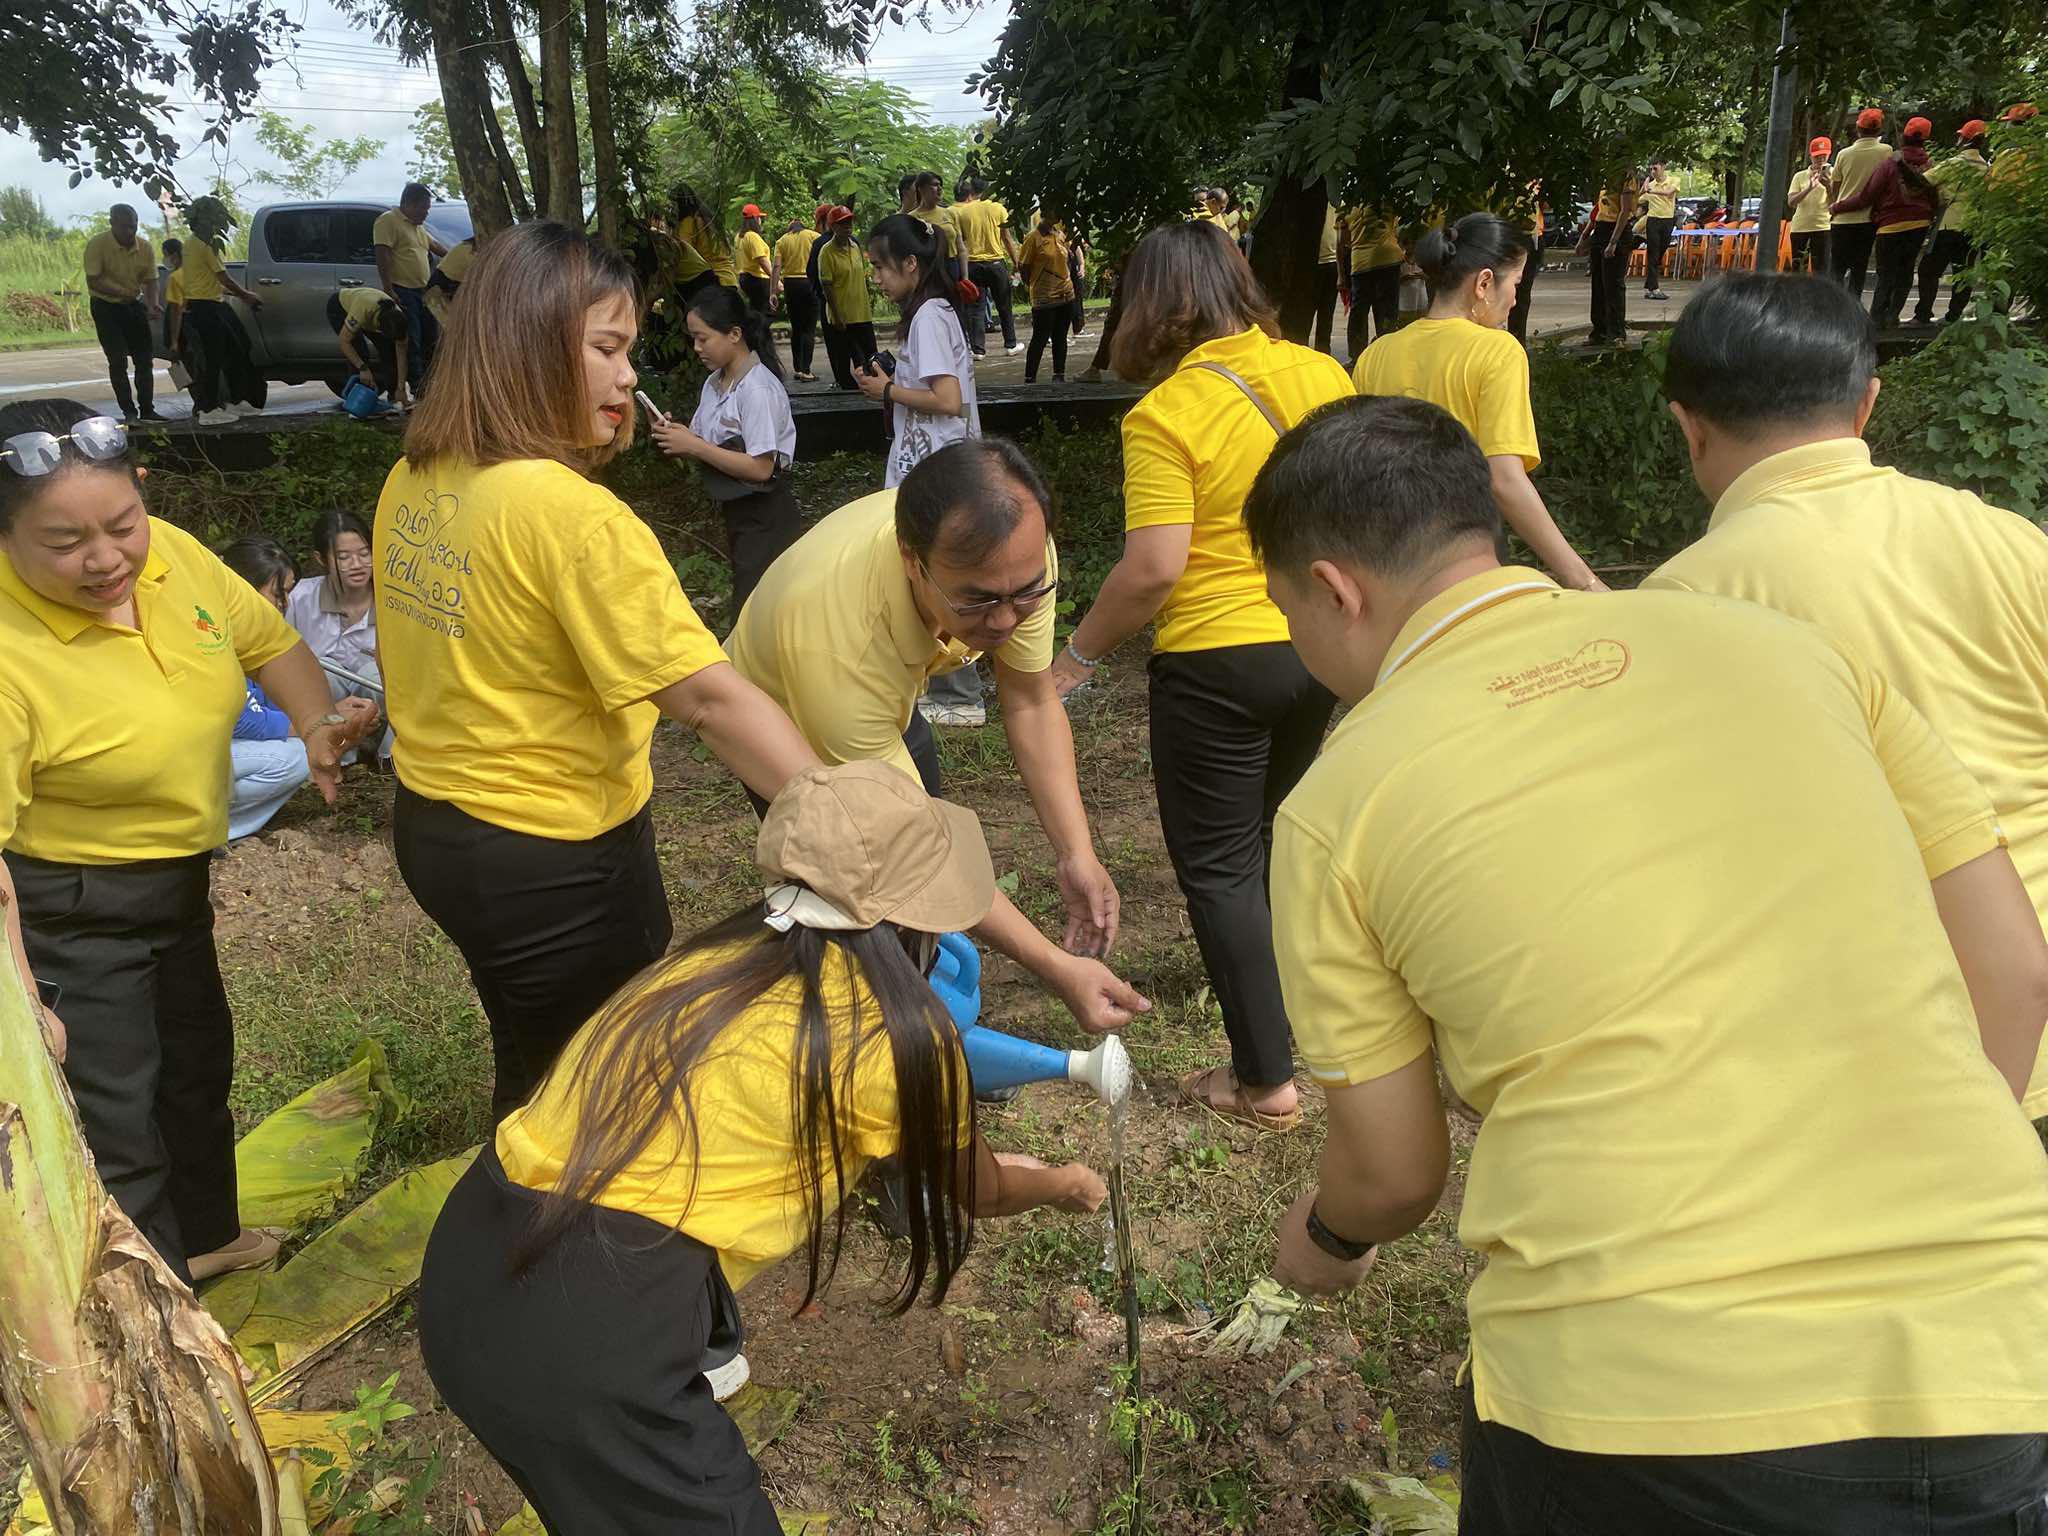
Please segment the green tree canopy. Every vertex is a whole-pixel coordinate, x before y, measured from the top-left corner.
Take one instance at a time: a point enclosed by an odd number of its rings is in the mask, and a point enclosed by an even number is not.
[[[321,136],[312,128],[295,125],[275,111],[266,109],[260,113],[255,138],[276,163],[257,172],[255,179],[301,199],[321,199],[384,149],[383,141],[366,136],[338,139]]]

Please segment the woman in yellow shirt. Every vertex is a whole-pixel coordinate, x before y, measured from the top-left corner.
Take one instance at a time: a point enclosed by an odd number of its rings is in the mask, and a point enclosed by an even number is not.
[[[635,274],[626,259],[560,223],[536,220],[495,236],[478,256],[436,354],[435,387],[415,411],[378,505],[373,537],[379,646],[399,784],[393,825],[397,860],[410,891],[465,955],[492,1031],[499,1117],[521,1102],[578,1023],[624,981],[664,951],[672,931],[649,817],[651,733],[663,713],[694,730],[752,790],[767,797],[814,757],[783,713],[734,671],[693,610],[653,532],[622,501],[586,477],[631,441],[636,376],[627,358],[637,332]]]
[[[178,1275],[194,1280],[270,1260],[277,1238],[240,1228],[229,1089],[233,1073],[233,1024],[215,953],[209,887],[213,852],[228,840],[232,734],[253,675],[305,740],[312,777],[331,803],[348,734],[315,659],[274,608],[190,534],[149,517],[122,424],[68,400],[37,400],[0,407],[0,880],[0,913],[29,994],[63,1015],[69,1038],[55,1037],[84,1131],[110,1195]]]
[[[1072,319],[1075,291],[1070,272],[1070,246],[1063,228],[1043,214],[1020,248],[1019,275],[1028,290],[1031,308],[1031,325],[1024,377],[1026,383],[1035,382],[1048,341],[1053,353],[1053,377],[1056,382],[1065,381],[1069,323]]]
[[[1317,752],[1334,700],[1304,669],[1244,536],[1242,501],[1279,436],[1314,409],[1351,393],[1342,367],[1325,354],[1280,339],[1273,309],[1226,230],[1211,220],[1155,229],[1134,251],[1124,278],[1112,361],[1123,377],[1160,381],[1123,420],[1126,549],[1052,670],[1063,695],[1085,680],[1102,658],[1148,624],[1156,624],[1149,673],[1153,773],[1165,839],[1230,1041],[1231,1061],[1184,1077],[1180,1089],[1191,1100],[1254,1123],[1286,1128],[1299,1120],[1290,1038],[1274,958],[1265,883],[1273,815]]]
[[[969,1250],[975,1216],[1005,1216],[1042,1206],[1093,1212],[1107,1193],[1092,1170],[996,1156],[979,1136],[960,1033],[926,979],[938,933],[977,925],[996,896],[991,860],[972,812],[930,799],[893,766],[864,761],[799,774],[769,808],[757,840],[763,896],[692,940],[613,999],[582,1028],[531,1104],[507,1120],[443,1206],[423,1262],[420,1313],[422,1351],[440,1394],[519,1484],[549,1531],[777,1533],[781,1530],[738,1429],[716,1404],[702,1367],[708,1337],[736,1316],[733,1289],[795,1249],[806,1252],[804,1306],[833,1279],[846,1229],[846,1197],[872,1159],[893,1155],[901,1172],[909,1244],[893,1310],[908,1310],[930,1277],[931,1304],[940,1303]]]
[[[1523,266],[1532,257],[1529,236],[1492,214],[1475,213],[1424,234],[1413,253],[1432,294],[1427,316],[1373,342],[1356,364],[1353,376],[1359,394],[1422,398],[1447,410],[1474,436],[1490,464],[1495,495],[1507,523],[1563,585],[1583,590],[1607,590],[1558,529],[1528,474],[1541,461],[1530,399],[1528,353],[1506,330]]]
[[[673,237],[681,248],[682,261],[677,276],[676,296],[684,302],[700,288],[714,283],[738,289],[739,285],[732,246],[716,214],[687,183],[677,183],[670,193],[674,219]]]

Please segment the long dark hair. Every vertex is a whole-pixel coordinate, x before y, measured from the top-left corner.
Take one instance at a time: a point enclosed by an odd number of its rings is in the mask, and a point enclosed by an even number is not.
[[[1123,312],[1111,351],[1112,367],[1128,380],[1149,381],[1171,370],[1188,352],[1209,341],[1257,328],[1276,338],[1280,337],[1275,311],[1234,240],[1215,222],[1204,220],[1163,226],[1146,235],[1130,256],[1120,290]]]
[[[950,307],[954,285],[945,263],[945,239],[938,229],[912,214],[896,213],[883,218],[870,232],[866,240],[871,252],[877,247],[895,264],[915,259],[918,263],[918,286],[903,304],[899,336],[907,336],[913,315],[927,301],[938,300]]]
[[[784,377],[765,316],[746,303],[737,290],[714,284],[700,290],[688,303],[688,313],[697,315],[712,329],[722,332],[739,329],[746,343],[763,365],[779,380]]]
[[[281,590],[288,592],[296,580],[296,566],[284,548],[276,539],[261,533],[241,535],[218,550],[221,561],[260,593],[273,582],[281,581]]]
[[[1445,290],[1454,290],[1481,271],[1491,270],[1499,281],[1510,266],[1530,256],[1534,245],[1522,229],[1491,213],[1477,212],[1425,233],[1416,246],[1413,259],[1423,275],[1432,300]]]
[[[670,199],[678,234],[683,220],[695,216],[702,228],[713,237],[715,248],[709,251],[700,251],[699,255],[725,254],[729,249],[729,238],[718,214],[687,182],[678,182],[671,188]]]
[[[340,537],[347,534],[355,534],[363,540],[366,549],[374,546],[370,528],[362,516],[348,509],[333,509],[321,515],[312,531],[314,546],[322,560],[326,579],[332,584],[337,579],[336,546]],[[336,590],[331,584],[328,588],[330,593]]]
[[[575,1128],[560,1176],[512,1253],[513,1273],[524,1271],[555,1241],[591,1220],[594,1201],[672,1125],[681,1120],[694,1202],[700,1129],[689,1078],[725,1031],[744,1022],[771,991],[794,981],[799,993],[790,1079],[791,1139],[808,1218],[806,1306],[835,1275],[847,1219],[846,1131],[861,1055],[886,1043],[894,1069],[902,1141],[897,1156],[905,1185],[910,1254],[890,1310],[901,1313],[914,1303],[930,1272],[933,1304],[942,1299],[972,1240],[973,1158],[964,1188],[958,1174],[961,1152],[973,1145],[973,1098],[957,1029],[892,924],[853,932],[823,932],[798,925],[783,935],[765,926],[757,903],[695,936],[616,995],[590,1023],[588,1043],[566,1071]],[[837,1201],[828,1251],[825,1236],[825,1162]],[[833,1018],[827,996],[847,998],[843,1018]]]

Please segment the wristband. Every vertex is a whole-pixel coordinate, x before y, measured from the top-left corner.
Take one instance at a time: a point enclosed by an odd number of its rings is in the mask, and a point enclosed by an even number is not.
[[[1065,647],[1065,654],[1083,669],[1091,671],[1097,668],[1102,658],[1098,657],[1092,659],[1083,655],[1075,648],[1070,640]]]
[[[1360,1243],[1339,1236],[1324,1224],[1312,1202],[1306,1218],[1307,1233],[1318,1248],[1338,1259],[1347,1262],[1355,1262],[1372,1253],[1376,1245],[1370,1242]]]
[[[881,397],[881,401],[886,412],[892,408],[893,380],[886,382]]]

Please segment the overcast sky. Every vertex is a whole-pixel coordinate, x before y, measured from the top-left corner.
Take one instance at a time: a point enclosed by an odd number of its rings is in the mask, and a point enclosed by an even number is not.
[[[326,0],[288,0],[302,26],[293,55],[266,75],[260,103],[332,137],[370,136],[386,141],[383,152],[335,190],[337,195],[395,199],[411,157],[408,137],[414,108],[439,96],[433,69],[402,67],[394,51],[354,26]],[[930,29],[911,24],[886,27],[866,72],[900,86],[921,103],[932,122],[972,123],[986,114],[978,99],[964,91],[963,80],[988,59],[1008,13],[1007,0],[983,0],[966,14],[936,14]],[[146,202],[139,189],[92,177],[71,190],[66,168],[41,161],[26,136],[0,134],[0,155],[8,163],[5,180],[25,182],[60,220],[102,209],[117,201]],[[219,151],[209,145],[187,156],[176,169],[190,186],[210,184]],[[265,159],[249,123],[238,128],[230,151],[253,172]],[[176,127],[186,143],[197,144],[205,119],[201,112],[180,111]],[[265,189],[253,186],[243,200],[254,206]]]

